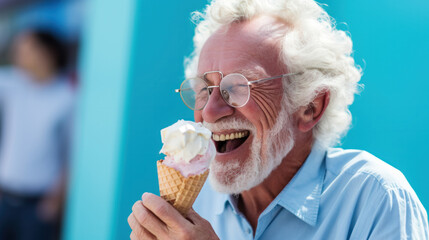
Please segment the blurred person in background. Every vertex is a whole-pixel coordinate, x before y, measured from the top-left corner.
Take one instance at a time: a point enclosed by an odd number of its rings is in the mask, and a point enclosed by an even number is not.
[[[60,222],[66,184],[67,162],[71,131],[71,124],[74,101],[74,90],[64,71],[67,64],[67,57],[65,45],[53,33],[43,30],[30,30],[21,34],[15,39],[13,53],[14,66],[0,69],[0,112],[1,119],[0,158],[0,238],[9,240],[18,239],[58,239],[60,235]]]

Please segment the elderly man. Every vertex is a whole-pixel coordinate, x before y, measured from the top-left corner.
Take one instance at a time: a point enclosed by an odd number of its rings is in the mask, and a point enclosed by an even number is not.
[[[312,0],[285,0],[273,1],[219,0],[212,2],[205,12],[195,14],[201,19],[196,29],[194,52],[189,60],[186,71],[187,79],[182,86],[193,86],[193,91],[182,87],[181,92],[185,104],[193,110],[196,121],[204,123],[212,132],[217,151],[215,159],[210,166],[210,186],[206,184],[187,218],[182,217],[173,207],[156,195],[146,193],[133,207],[133,211],[128,220],[132,230],[131,239],[356,239],[428,239],[427,213],[403,175],[397,170],[364,151],[328,148],[338,142],[348,129],[351,119],[348,107],[353,101],[361,74],[352,57],[352,41],[345,33],[336,29],[325,11]]]

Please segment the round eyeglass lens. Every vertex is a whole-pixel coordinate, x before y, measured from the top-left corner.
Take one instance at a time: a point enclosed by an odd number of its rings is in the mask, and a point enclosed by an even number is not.
[[[207,88],[207,84],[201,79],[197,78],[192,78],[184,81],[181,86],[180,89],[181,98],[185,104],[186,105],[193,110],[200,110],[204,108],[207,102],[209,97],[209,93]]]
[[[248,84],[248,80],[242,75],[233,73],[228,75],[223,78],[220,84],[220,91],[223,98],[230,106],[237,107],[242,107],[248,102],[250,94],[250,89]]]

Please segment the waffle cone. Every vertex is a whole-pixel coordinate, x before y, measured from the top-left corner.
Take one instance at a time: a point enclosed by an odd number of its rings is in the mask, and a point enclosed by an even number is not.
[[[174,206],[181,214],[185,216],[192,206],[207,178],[209,171],[207,169],[204,173],[197,175],[184,178],[179,171],[167,166],[161,163],[164,160],[159,160],[157,164],[160,196]]]

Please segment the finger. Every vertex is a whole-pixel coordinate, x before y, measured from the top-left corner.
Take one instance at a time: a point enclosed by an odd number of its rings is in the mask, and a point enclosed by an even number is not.
[[[148,209],[162,221],[169,227],[173,227],[179,228],[189,223],[173,206],[160,197],[150,193],[144,193],[142,197],[142,202],[144,206]]]
[[[188,213],[187,218],[194,226],[193,226],[196,232],[196,235],[206,235],[206,236],[210,235],[213,237],[209,239],[219,239],[216,235],[216,233],[211,225],[207,220],[203,218],[191,208]]]
[[[212,228],[210,224],[207,220],[203,218],[196,212],[195,212],[193,208],[191,208],[188,213],[187,218],[192,224],[202,226],[207,229]]]
[[[195,212],[193,208],[191,208],[188,213],[187,215],[187,219],[194,224],[199,221],[203,219],[199,214]]]
[[[137,233],[133,231],[130,235],[130,239],[133,240],[148,240],[146,239],[153,240],[151,239],[156,240],[156,238],[152,235],[137,235]]]
[[[142,201],[138,201],[133,205],[132,210],[135,217],[142,227],[149,231],[150,232],[154,235],[158,237],[164,236],[166,235],[168,231],[166,226],[163,222],[144,206],[143,207]]]
[[[156,239],[156,237],[140,225],[135,217],[133,213],[131,213],[128,218],[128,222],[132,230],[132,232],[130,236],[130,239],[134,240],[135,239]]]

